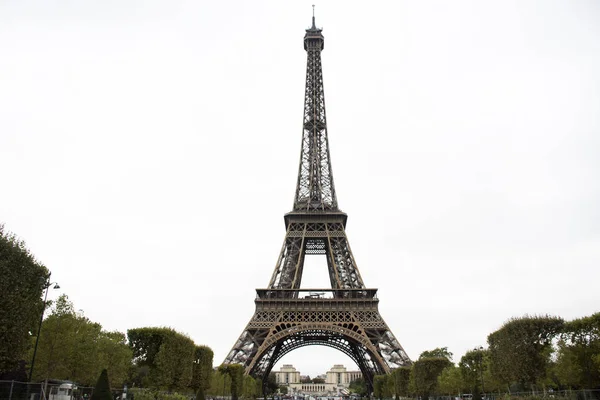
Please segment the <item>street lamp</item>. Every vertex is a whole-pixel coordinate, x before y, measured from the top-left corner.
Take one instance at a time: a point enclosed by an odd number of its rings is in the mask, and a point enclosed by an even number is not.
[[[478,364],[480,375],[482,389],[482,393],[485,393],[483,375],[482,363],[483,353],[484,348],[481,346],[478,348],[473,349],[478,352],[478,356],[477,358],[479,366]]]
[[[31,363],[29,376],[29,380],[31,383],[35,359],[40,335],[43,319],[44,314],[47,302],[48,290],[54,284],[53,289],[60,289],[60,286],[55,282],[49,282],[45,287],[45,294],[42,313],[41,312],[39,323],[38,330],[35,343],[34,350]],[[48,280],[51,278],[49,274]]]

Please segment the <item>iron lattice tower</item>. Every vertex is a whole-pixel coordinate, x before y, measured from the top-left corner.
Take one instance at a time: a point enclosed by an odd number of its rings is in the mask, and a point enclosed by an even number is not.
[[[377,290],[365,287],[349,245],[345,230],[347,215],[338,208],[331,166],[327,130],[321,59],[324,41],[321,29],[316,28],[313,15],[312,27],[306,30],[304,45],[307,55],[307,65],[301,155],[293,210],[285,215],[286,237],[267,289],[257,289],[255,313],[224,361],[225,364],[238,363],[243,365],[247,374],[263,378],[268,375],[277,361],[292,350],[309,345],[324,345],[340,350],[356,362],[371,389],[374,375],[388,373],[391,369],[412,363],[409,358],[379,313]],[[300,289],[305,256],[315,254],[326,255],[331,289]]]

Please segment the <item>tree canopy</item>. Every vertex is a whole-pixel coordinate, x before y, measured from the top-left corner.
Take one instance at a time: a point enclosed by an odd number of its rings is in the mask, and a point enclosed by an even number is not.
[[[214,355],[212,349],[206,346],[196,346],[194,356],[192,374],[192,378],[190,386],[195,390],[199,399],[204,399],[205,391],[210,387],[213,370],[213,359]]]
[[[5,230],[4,224],[0,224],[0,305],[0,344],[0,379],[5,374],[18,369],[20,360],[22,360],[31,344],[30,333],[37,332],[41,315],[44,307],[42,297],[44,289],[48,287],[50,274],[47,268],[34,257],[24,242]]]
[[[100,324],[91,321],[80,312],[76,312],[73,305],[69,300],[67,296],[63,294],[56,301],[49,316],[43,321],[42,332],[40,337],[33,376],[33,380],[43,380],[47,378],[72,380],[84,385],[93,385],[103,368],[110,370],[111,386],[120,387],[128,378],[132,357],[132,353],[126,342],[124,333],[118,332],[108,332],[103,330]]]
[[[160,328],[146,327],[127,330],[129,344],[133,352],[134,361],[138,367],[148,367],[148,379],[146,383],[155,389],[166,389],[172,391],[187,388],[191,382],[196,346],[190,338],[170,328]]]
[[[508,321],[498,330],[492,333],[488,337],[491,365],[493,373],[506,383],[519,382],[526,388],[544,378],[550,359],[552,341],[561,330],[564,324],[563,318],[549,316],[527,316],[520,318],[515,318]]]

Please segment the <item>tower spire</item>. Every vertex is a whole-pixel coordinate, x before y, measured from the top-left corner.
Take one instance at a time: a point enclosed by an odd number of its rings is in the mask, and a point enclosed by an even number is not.
[[[313,5],[313,12],[312,27],[306,30],[304,41],[304,47],[307,53],[307,62],[302,141],[300,163],[293,212],[339,212],[333,180],[328,140],[326,118],[321,59],[321,52],[324,47],[324,38],[322,34],[322,29],[316,28]]]
[[[312,7],[313,11],[312,20],[312,29],[316,29],[315,20],[315,6],[313,3]]]

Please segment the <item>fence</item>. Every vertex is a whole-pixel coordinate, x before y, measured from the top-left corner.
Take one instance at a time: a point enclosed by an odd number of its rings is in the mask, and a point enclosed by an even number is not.
[[[514,392],[506,393],[486,393],[482,395],[482,400],[516,400],[520,399],[524,400],[535,399],[560,400],[600,400],[600,389],[590,390],[554,390],[550,389],[543,391]],[[474,400],[471,394],[452,396],[440,396],[430,397],[430,400]]]
[[[90,398],[93,392],[94,387],[88,387],[78,386],[74,384],[70,384],[51,382],[41,382],[31,383],[15,381],[0,381],[0,400],[86,400]],[[113,398],[121,400],[123,390],[112,390]]]

